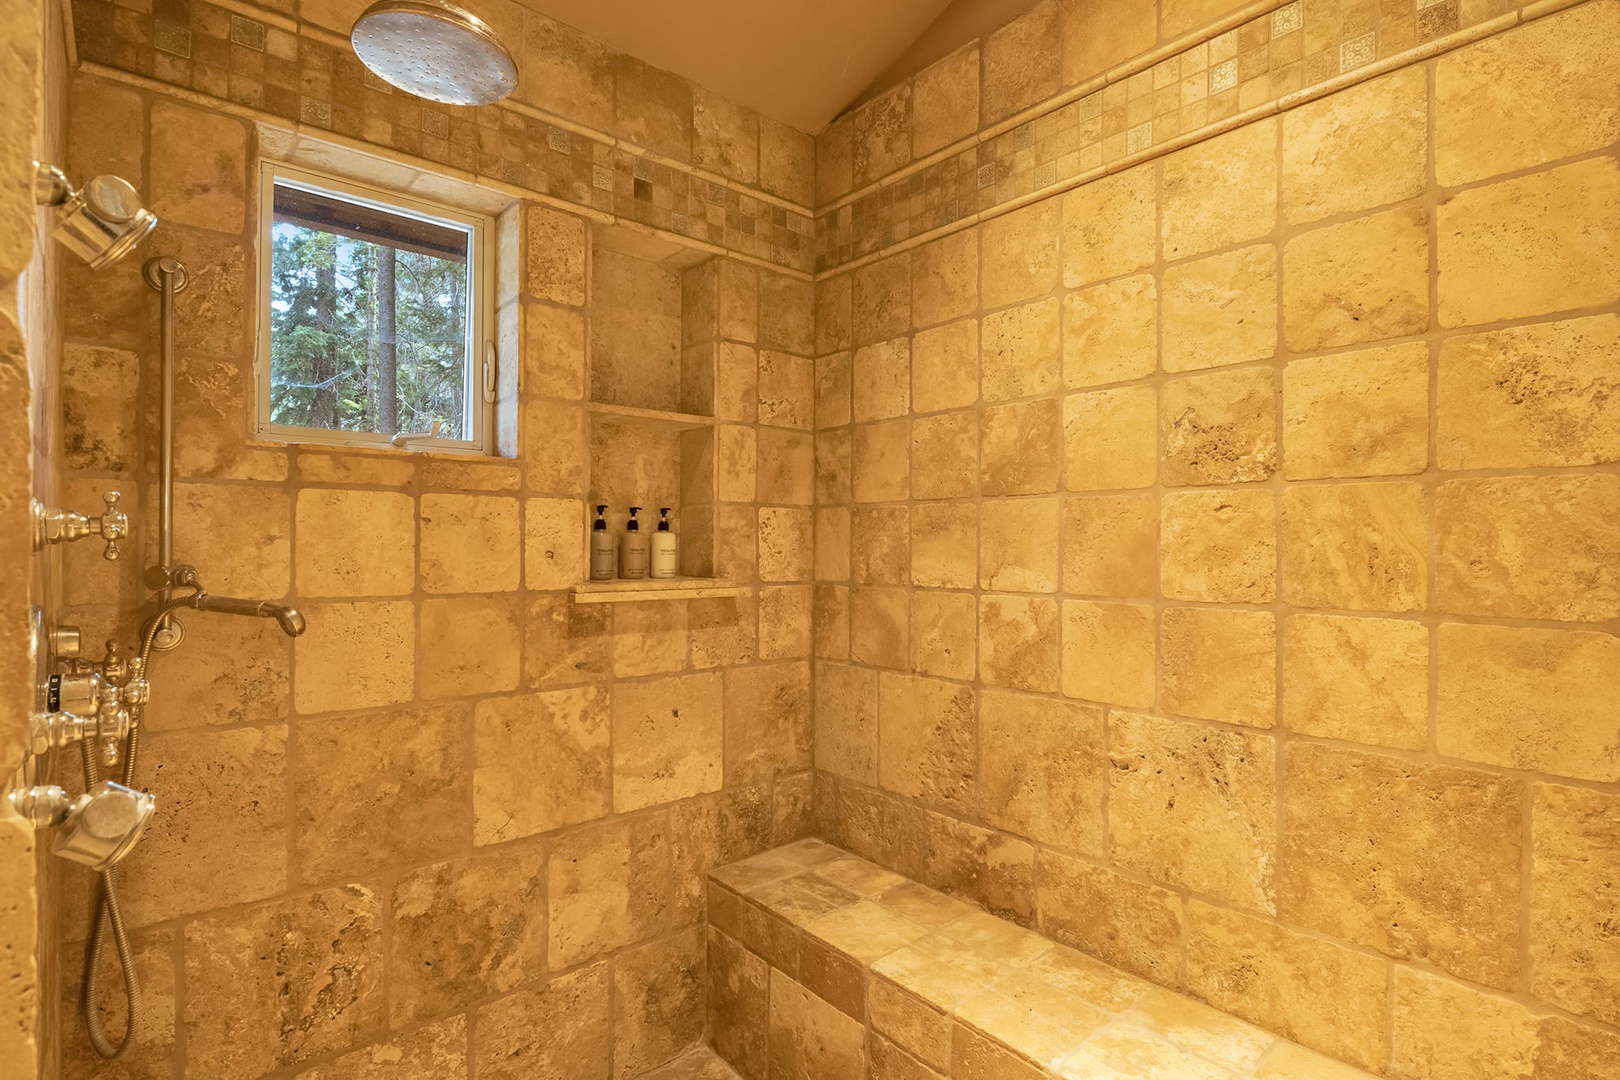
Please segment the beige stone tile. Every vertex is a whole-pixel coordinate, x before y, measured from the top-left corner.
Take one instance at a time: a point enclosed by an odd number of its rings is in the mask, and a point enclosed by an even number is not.
[[[1612,108],[1620,83],[1600,44],[1620,30],[1620,12],[1611,4],[1599,4],[1564,12],[1489,38],[1442,57],[1435,66],[1436,174],[1441,185],[1461,184],[1595,150],[1620,139],[1620,117]]]
[[[586,359],[585,326],[581,315],[574,311],[538,303],[523,304],[522,315],[523,330],[522,375],[524,392],[538,396],[577,400],[584,396]]]
[[[1059,8],[1055,0],[1045,0],[982,39],[981,123],[988,125],[1053,96],[1059,90],[1061,79],[1061,56],[1050,44],[1059,40]]]
[[[977,600],[970,594],[924,590],[913,592],[911,600],[911,643],[913,668],[920,674],[971,681],[977,669]]]
[[[288,593],[291,552],[288,497],[283,491],[262,486],[178,483],[175,487],[175,523],[173,543],[178,556],[195,565],[211,593],[278,600]],[[401,539],[408,574],[412,550],[410,498],[406,497],[405,534]],[[81,543],[74,553],[100,557],[104,546]],[[85,498],[83,512],[99,513],[101,508]],[[345,522],[345,535],[356,523]],[[400,592],[410,590],[408,581]]]
[[[1169,380],[1161,386],[1159,396],[1159,423],[1162,452],[1161,483],[1175,486],[1252,482],[1267,479],[1275,470],[1277,457],[1275,376],[1269,369],[1251,368]]]
[[[1617,798],[1612,794],[1551,784],[1536,784],[1533,821],[1534,858],[1530,907],[1530,954],[1534,964],[1531,988],[1535,994],[1575,1013],[1611,1024],[1620,1016],[1616,1003],[1617,944],[1606,928],[1612,917],[1612,892],[1617,862]]]
[[[784,1080],[864,1080],[866,1061],[863,1026],[809,991],[783,972],[772,968],[769,977],[769,1053],[770,1076]]]
[[[715,434],[716,489],[715,496],[719,501],[752,503],[756,499],[758,487],[758,442],[756,434],[759,429],[743,425],[720,425]]]
[[[401,703],[415,697],[416,612],[409,600],[308,605],[303,611],[309,628],[294,642],[293,704],[298,713],[313,713]]]
[[[919,332],[912,338],[912,407],[917,412],[930,412],[973,405],[979,398],[979,325],[973,318],[960,320]],[[972,236],[970,230],[956,236]]]
[[[1437,729],[1437,748],[1448,757],[1604,782],[1620,781],[1620,738],[1611,721],[1620,691],[1611,675],[1620,656],[1620,641],[1607,633],[1445,623],[1439,629]]]
[[[945,1015],[885,978],[875,977],[869,980],[867,991],[868,1014],[874,1037],[871,1042],[873,1080],[932,1080],[940,1075],[933,1068],[949,1068],[950,1050],[950,1022]],[[923,1065],[909,1068],[890,1064],[885,1072],[885,1048],[898,1046]]]
[[[532,11],[524,13],[524,49],[521,66],[526,76],[515,93],[530,104],[558,110],[565,115],[604,131],[612,126],[613,85],[609,51],[605,46],[569,27]],[[343,32],[340,24],[333,29]]]
[[[757,599],[754,590],[745,589],[737,597],[692,601],[688,606],[690,664],[695,669],[702,670],[730,664],[746,663],[754,659],[757,649]]]
[[[873,971],[931,1007],[949,1012],[953,1011],[959,1002],[1002,974],[1005,965],[980,953],[962,947],[959,943],[936,933],[885,956],[873,964]]]
[[[1187,902],[1187,984],[1190,992],[1222,1010],[1351,1063],[1375,1068],[1381,1062],[1386,1032],[1387,962],[1318,938],[1306,936],[1247,915],[1192,900]]]
[[[847,660],[849,647],[849,590],[846,585],[818,584],[813,587],[812,604],[812,653],[818,659]]]
[[[1021,1055],[984,1036],[965,1023],[954,1026],[952,1032],[952,1077],[962,1080],[1043,1080],[1046,1072],[1026,1061]]]
[[[1224,1068],[1186,1051],[1168,1040],[1122,1018],[1105,1026],[1063,1062],[1056,1074],[1066,1080],[1127,1080],[1142,1076],[1173,1076],[1181,1080],[1223,1080],[1235,1074]]]
[[[187,1030],[187,1070],[201,1076],[257,1075],[371,1040],[382,1034],[384,1025],[382,905],[374,891],[358,886],[344,886],[193,921],[185,927],[185,1005],[181,1019]],[[333,986],[343,986],[342,994],[332,994]]]
[[[1187,371],[1271,358],[1277,348],[1277,250],[1268,244],[1202,258],[1164,271],[1164,289],[1161,301],[1161,364],[1165,371]]]
[[[152,104],[150,120],[150,154],[151,176],[146,192],[151,210],[164,222],[235,234],[243,232],[247,197],[247,131],[238,119],[219,111],[192,108],[171,100],[157,100]]]
[[[1427,497],[1418,483],[1378,483],[1290,487],[1283,494],[1282,563],[1282,590],[1285,601],[1296,606],[1364,610],[1401,611],[1422,610],[1427,606],[1429,537]]]
[[[418,691],[426,699],[516,690],[521,679],[522,613],[516,598],[456,598],[424,600],[419,609],[418,643],[420,656],[417,669]]]
[[[1283,473],[1289,480],[1421,473],[1428,463],[1429,346],[1413,343],[1292,361],[1283,371]]]
[[[1422,333],[1429,327],[1428,212],[1420,208],[1403,208],[1327,226],[1296,236],[1285,244],[1283,290],[1284,337],[1296,352]],[[1447,233],[1446,214],[1441,214],[1440,235]]]
[[[1161,34],[1167,39],[1172,39],[1181,34],[1204,27],[1241,6],[1236,0],[1167,0],[1161,11]]]
[[[852,320],[854,345],[862,345],[906,334],[911,328],[910,256],[900,255],[886,258],[859,268],[853,273]]]
[[[1489,773],[1414,764],[1382,756],[1296,743],[1285,752],[1281,843],[1278,861],[1278,912],[1283,920],[1373,948],[1398,959],[1421,959],[1473,981],[1504,988],[1515,986],[1519,971],[1518,909],[1523,787],[1519,782]]]
[[[1059,578],[1059,499],[1048,498],[984,501],[979,508],[979,585],[988,591],[1056,592]]]
[[[1620,1037],[1607,1030],[1571,1021],[1555,1014],[1541,1020],[1538,1071],[1561,1080],[1583,1080],[1587,1077],[1601,1077],[1603,1070],[1620,1055]]]
[[[1070,292],[1063,299],[1063,367],[1065,387],[1076,389],[1146,377],[1156,370],[1159,296],[1154,276],[1144,274]]]
[[[611,605],[575,605],[569,596],[559,594],[539,594],[528,597],[525,626],[524,673],[526,683],[539,689],[592,681],[607,675],[612,666]]]
[[[614,76],[614,115],[616,131],[642,146],[680,161],[690,158],[692,135],[693,86],[680,76],[654,67],[626,54],[612,53],[611,60]]]
[[[701,1040],[704,1032],[706,995],[706,932],[703,926],[695,926],[672,937],[648,943],[618,955],[614,961],[614,992],[615,1014],[613,1045],[615,1075],[639,1076]]]
[[[814,438],[810,433],[776,428],[757,428],[757,494],[761,502],[807,506],[814,502]]]
[[[978,579],[978,525],[976,509],[973,505],[953,502],[915,504],[911,510],[911,583],[919,586],[945,588],[973,588]]]
[[[1156,258],[1157,236],[1157,185],[1152,164],[1096,180],[1063,196],[1063,287],[1076,288],[1152,266]]]
[[[815,362],[816,387],[814,421],[818,429],[841,426],[849,423],[851,416],[851,371],[852,353],[842,352],[819,357]]]
[[[1152,386],[1133,386],[1068,395],[1063,400],[1064,452],[1064,489],[1074,491],[1148,487],[1154,483],[1157,471],[1156,421],[1156,392]]]
[[[917,872],[921,880],[945,893],[985,909],[979,913],[984,920],[994,919],[998,927],[1017,931],[1017,925],[1033,923],[1035,911],[1034,847],[1021,839],[967,823],[947,814],[929,813],[922,820],[926,828],[915,842],[923,855],[921,868]],[[907,828],[904,809],[895,814],[896,829]]]
[[[520,583],[519,503],[514,498],[429,493],[422,495],[420,521],[421,536],[420,575],[425,592],[495,592],[516,590]]]
[[[1039,931],[1061,942],[1072,945],[1115,967],[1163,983],[1176,982],[1181,953],[1182,925],[1182,901],[1176,893],[1128,878],[1091,863],[1043,848],[1038,855]]]
[[[987,823],[1042,843],[1050,843],[1100,856],[1104,845],[1103,798],[1107,785],[1102,709],[1023,694],[987,690],[980,699],[979,732],[978,807]]]
[[[815,355],[814,324],[814,286],[812,282],[762,269],[759,274],[758,291],[758,340],[762,347],[808,356]]]
[[[813,920],[805,927],[806,933],[865,964],[869,963],[926,935],[929,930],[872,901],[864,901],[830,913]]]
[[[592,824],[559,838],[549,853],[546,900],[549,924],[548,964],[554,969],[572,966],[616,948],[648,938],[664,928],[670,881],[667,822],[663,815],[643,815]]]
[[[1067,497],[1064,501],[1063,540],[1063,591],[1091,595],[1147,598],[1156,596],[1158,585],[1156,565],[1159,516],[1154,495],[1148,494]]]
[[[863,187],[908,164],[911,158],[911,143],[910,138],[912,95],[910,84],[903,82],[860,104],[852,113],[852,162],[855,187]]]
[[[607,688],[599,685],[478,701],[474,717],[474,751],[477,763],[472,772],[473,839],[476,845],[496,844],[599,818],[610,813],[610,723]]]
[[[1159,558],[1162,595],[1171,599],[1219,602],[1268,603],[1275,598],[1277,553],[1275,493],[1261,488],[1165,492],[1160,502]]]
[[[1620,616],[1620,477],[1607,475],[1456,480],[1441,485],[1436,496],[1436,590],[1439,609],[1447,612],[1577,621],[1599,621]]]
[[[971,135],[977,130],[979,119],[979,87],[980,53],[979,43],[974,41],[926,67],[914,77],[912,85],[912,153],[921,158]]]
[[[904,501],[909,495],[910,422],[904,418],[875,424],[860,425],[854,429],[851,456],[851,484],[854,500],[858,502]]]
[[[1440,346],[1437,392],[1437,464],[1451,470],[1599,464],[1620,460],[1620,317],[1603,315],[1584,319],[1520,327],[1449,339]]]
[[[1275,660],[1275,617],[1270,612],[1174,607],[1162,612],[1160,627],[1160,708],[1187,716],[1264,728],[1274,726],[1276,681]]]
[[[187,640],[185,649],[152,653],[147,676],[157,688],[145,709],[141,724],[147,732],[218,725],[270,722],[284,718],[290,710],[289,692],[291,644],[273,621],[202,615],[187,616],[201,622]]]
[[[875,900],[892,890],[906,884],[909,879],[859,857],[840,852],[827,844],[813,850],[817,860],[808,864],[816,876],[850,891],[865,900]]]
[[[1345,1063],[1325,1056],[1288,1041],[1278,1039],[1260,1062],[1255,1073],[1256,1080],[1363,1080],[1372,1075]]]
[[[1059,945],[1027,964],[1026,971],[1060,989],[1072,997],[1108,1012],[1118,1012],[1149,993],[1151,984],[1117,969],[1083,952]]]
[[[615,812],[622,813],[720,789],[724,725],[721,676],[716,672],[615,684],[612,703],[613,755],[613,799]]]
[[[532,1075],[577,1077],[581,1080],[608,1080],[612,1070],[613,1027],[610,964],[603,962],[561,975],[479,1006],[474,1015],[478,1036],[475,1051],[475,1074],[482,1080],[523,1080]],[[534,1016],[555,1017],[552,1023],[534,1024]]]
[[[810,655],[812,643],[813,588],[807,585],[763,586],[759,592],[758,606],[759,614],[759,658],[763,660],[805,658]]]
[[[582,555],[585,548],[583,516],[584,505],[577,499],[529,498],[524,507],[525,555],[525,586],[531,590],[562,589],[570,588],[583,580]]]
[[[719,1056],[736,1067],[744,1076],[763,1077],[767,1066],[769,964],[711,925],[708,929],[707,963],[710,981],[707,1009],[711,1045]]]
[[[858,894],[808,871],[773,878],[747,890],[748,898],[792,926],[801,928],[829,913],[858,903],[862,899]]]
[[[982,319],[980,357],[982,395],[986,402],[1002,401],[1048,393],[1058,388],[1062,378],[1060,343],[1060,302],[1053,297],[989,314]]]
[[[809,769],[812,764],[812,741],[809,662],[800,661],[735,668],[725,671],[725,782],[731,786],[762,783],[780,776]]]
[[[1167,885],[1214,897],[1254,912],[1274,913],[1273,854],[1276,844],[1276,752],[1272,736],[1213,729],[1206,725],[1114,712],[1109,725],[1109,836],[1112,859]]]
[[[387,1042],[373,1044],[335,1058],[330,1063],[297,1074],[300,1080],[427,1080],[432,1077],[464,1073],[467,1069],[467,1017],[457,1015],[399,1036]]]
[[[1160,227],[1165,259],[1178,260],[1269,234],[1276,228],[1278,179],[1277,155],[1278,123],[1267,117],[1224,135],[1194,145],[1164,158],[1160,208]],[[1167,273],[1166,288],[1168,296],[1170,279]],[[1219,191],[1218,204],[1211,196]]]
[[[584,304],[586,271],[585,258],[586,235],[583,219],[527,202],[524,206],[524,294],[531,298],[551,301],[576,307]]]
[[[966,410],[915,418],[911,423],[912,497],[918,499],[945,499],[971,497],[977,493],[979,478],[979,418],[972,410]]]
[[[910,339],[901,337],[873,344],[855,350],[852,363],[852,415],[856,422],[883,420],[906,415],[911,410],[910,389],[912,381]]]
[[[977,698],[972,687],[913,676],[883,673],[880,684],[878,776],[880,785],[893,793],[945,808],[969,809],[974,805],[974,781],[976,770]]]
[[[814,576],[817,581],[848,581],[851,574],[851,509],[846,507],[820,507],[814,511]]]
[[[751,184],[758,180],[759,160],[758,118],[751,110],[698,86],[693,88],[692,164],[709,169],[736,180]]]
[[[1267,1049],[1277,1041],[1273,1035],[1178,993],[1155,988],[1138,997],[1127,1012],[1119,1018],[1123,1025],[1143,1029],[1179,1048],[1231,1070],[1244,1070],[1254,1067]]]
[[[544,962],[547,929],[540,910],[545,894],[546,864],[538,849],[529,846],[428,866],[403,876],[393,888],[390,976],[392,992],[390,1018],[394,1025],[464,1007],[476,999],[514,988],[534,975]]]
[[[980,493],[988,497],[1052,493],[1058,489],[1059,469],[1062,458],[1062,402],[1053,398],[986,407],[979,417],[980,473]]]
[[[1438,227],[1438,294],[1440,326],[1458,327],[1614,303],[1620,294],[1620,166],[1611,158],[1596,158],[1559,168],[1460,192],[1440,205]]]
[[[1418,623],[1403,620],[1296,614],[1285,618],[1283,650],[1283,723],[1289,730],[1330,739],[1413,750],[1425,749],[1428,739],[1429,629]]]
[[[984,683],[996,686],[1050,693],[1059,688],[1059,610],[1057,601],[1051,598],[996,595],[984,595],[979,600],[979,677]]]
[[[811,579],[813,566],[813,515],[809,509],[793,507],[761,507],[758,512],[758,573],[762,581],[804,581]]]
[[[1391,1067],[1395,1075],[1432,1077],[1436,1080],[1460,1080],[1487,1075],[1533,1075],[1539,1038],[1537,1019],[1518,1003],[1430,974],[1400,966],[1394,969],[1391,1023],[1392,1035]]]
[[[1067,600],[1063,601],[1063,629],[1061,687],[1066,696],[1128,707],[1146,708],[1153,706],[1155,689],[1156,646],[1153,610],[1148,605]]]
[[[909,590],[896,588],[858,587],[850,591],[850,657],[852,661],[903,670],[909,662]]]
[[[958,1007],[956,1021],[970,1026],[974,1031],[993,1033],[994,1040],[1011,1050],[1025,1062],[1047,1063],[1062,1060],[1108,1020],[1107,1013],[1071,999],[1049,983],[1020,971],[1014,971],[1003,977],[995,986],[966,999]]]
[[[326,484],[356,486],[408,487],[416,475],[416,465],[408,456],[389,452],[366,453],[347,448],[340,451],[308,443],[298,449],[298,480],[305,484]]]
[[[290,761],[293,812],[291,856],[297,880],[312,884],[351,880],[394,866],[445,857],[464,846],[469,811],[472,767],[467,738],[470,713],[464,705],[450,705],[300,721]]]
[[[1059,275],[1060,204],[1052,200],[1045,200],[991,219],[981,226],[980,302],[987,308],[997,308],[1047,295],[1057,287]]]
[[[1284,215],[1290,223],[1301,224],[1340,214],[1363,211],[1421,196],[1426,186],[1428,107],[1427,74],[1415,65],[1286,112],[1282,118],[1282,198]],[[1445,132],[1443,121],[1436,129]]]
[[[813,361],[781,352],[761,350],[758,355],[758,420],[761,424],[808,430],[812,427],[815,401],[815,375]]]
[[[821,355],[849,349],[853,340],[853,273],[847,273],[816,284],[816,353]]]
[[[525,481],[530,491],[558,495],[580,495],[586,475],[587,439],[594,443],[604,438],[603,432],[624,431],[619,425],[603,424],[587,425],[585,409],[578,403],[530,399],[521,403],[523,444],[522,460],[526,466]],[[591,447],[599,461],[612,460],[600,451],[599,445]],[[645,439],[645,429],[633,431],[635,435]]]
[[[62,461],[69,469],[119,473],[133,472],[139,451],[138,434],[140,421],[136,402],[128,389],[138,380],[139,359],[133,351],[67,342],[62,349],[60,385],[62,449]]]
[[[766,117],[760,117],[760,180],[765,190],[808,208],[815,203],[815,141],[809,136],[787,125]]]
[[[1065,0],[1062,9],[1063,85],[1069,88],[1149,50],[1157,42],[1157,4],[1137,0],[1100,6],[1081,0]]]
[[[751,346],[735,342],[723,341],[715,344],[715,389],[714,414],[723,419],[747,423],[756,422],[759,406],[759,384],[758,351]]]

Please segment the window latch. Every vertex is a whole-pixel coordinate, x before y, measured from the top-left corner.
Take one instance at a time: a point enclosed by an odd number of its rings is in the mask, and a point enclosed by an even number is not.
[[[403,432],[394,434],[390,441],[393,446],[405,449],[419,449],[419,444],[433,442],[439,440],[442,426],[442,421],[434,419],[428,432],[409,433]]]
[[[486,404],[494,404],[496,400],[497,372],[497,355],[494,341],[486,341],[486,345],[482,370],[483,400]]]

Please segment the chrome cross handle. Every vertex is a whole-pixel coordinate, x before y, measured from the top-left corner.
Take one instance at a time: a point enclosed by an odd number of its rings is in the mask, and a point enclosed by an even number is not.
[[[34,550],[42,550],[46,545],[70,542],[97,535],[107,543],[102,556],[109,560],[116,560],[122,553],[118,542],[128,535],[128,516],[117,508],[122,495],[116,491],[108,491],[102,497],[105,507],[104,513],[96,517],[44,506],[36,501],[31,503],[34,529]]]

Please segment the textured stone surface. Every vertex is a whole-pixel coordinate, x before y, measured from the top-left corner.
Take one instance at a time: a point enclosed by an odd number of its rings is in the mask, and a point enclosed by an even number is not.
[[[1428,134],[1428,98],[1426,73],[1416,65],[1283,113],[1282,124],[1282,198],[1284,215],[1290,223],[1307,223],[1335,215],[1366,210],[1416,197],[1424,192]]]
[[[1070,593],[1128,597],[1153,597],[1157,591],[1155,552],[1159,517],[1153,494],[1075,497],[1064,499],[1063,542],[1063,588]]]
[[[1059,40],[1059,8],[1055,0],[1045,0],[982,39],[981,125],[989,124],[1043,101],[1057,92],[1061,81],[1061,56],[1050,44]]]
[[[1473,981],[1512,989],[1519,974],[1518,894],[1521,853],[1521,783],[1492,774],[1413,764],[1386,757],[1296,743],[1285,754],[1282,833],[1279,858],[1278,911],[1285,920],[1371,947],[1397,958],[1420,958]]]
[[[910,410],[911,364],[911,348],[909,338],[899,338],[875,343],[856,350],[853,355],[851,372],[852,398],[852,417],[857,422],[881,420],[904,415]]]
[[[996,308],[1046,295],[1057,285],[1059,273],[1060,204],[1050,199],[989,220],[981,229],[981,302],[985,308]]]
[[[622,813],[720,788],[723,737],[722,678],[716,674],[700,674],[615,686],[612,704],[612,725],[614,738],[613,797],[615,811]]]
[[[979,117],[979,79],[980,49],[976,41],[961,48],[919,72],[913,81],[911,147],[914,156],[925,156],[973,133],[977,129]]]
[[[984,409],[980,415],[979,429],[980,451],[980,493],[986,497],[1048,493],[1057,490],[1063,444],[1061,403],[1053,398],[1002,405]]]
[[[850,590],[850,658],[857,662],[898,669],[905,667],[909,659],[909,596],[906,590],[895,588],[858,588]]]
[[[1189,889],[1255,911],[1270,913],[1276,909],[1272,883],[1276,825],[1275,750],[1271,736],[1212,730],[1204,726],[1116,712],[1110,719],[1109,837],[1111,854],[1119,863],[1173,887]]]
[[[981,390],[985,401],[1002,401],[1050,392],[1059,386],[1062,374],[1060,344],[1060,303],[1054,299],[1045,299],[985,315],[981,323]]]
[[[1140,166],[1077,188],[1063,196],[1063,287],[1075,288],[1151,266],[1156,258],[1157,187],[1153,168]]]
[[[913,592],[911,641],[913,666],[919,674],[965,680],[973,678],[977,668],[977,603],[973,595],[931,591]]]
[[[467,1017],[456,1015],[399,1036],[387,1042],[378,1043],[337,1057],[328,1064],[298,1074],[301,1080],[426,1080],[464,1072],[467,1068]]]
[[[1063,401],[1063,477],[1066,490],[1081,491],[1148,487],[1154,483],[1158,468],[1155,440],[1156,393],[1151,386],[1134,386],[1068,395]]]
[[[549,944],[548,963],[554,970],[587,961],[605,952],[650,937],[664,927],[670,889],[667,823],[662,815],[643,815],[591,824],[558,840],[550,852],[546,877]]]
[[[1468,760],[1606,782],[1620,781],[1620,733],[1612,724],[1620,692],[1611,676],[1620,660],[1620,640],[1605,633],[1446,623],[1439,630],[1437,745],[1443,754]]]
[[[711,923],[707,932],[707,965],[710,983],[706,1004],[710,1044],[722,1058],[751,1080],[765,1077],[768,1066],[769,963],[719,930]]]
[[[1289,346],[1298,351],[1365,342],[1424,332],[1429,326],[1428,212],[1410,207],[1328,226],[1296,236],[1285,245],[1283,299],[1284,336]],[[1446,236],[1447,224],[1442,213],[1441,236]]]
[[[1620,985],[1620,945],[1613,931],[1613,918],[1620,881],[1620,818],[1616,817],[1618,799],[1613,794],[1552,784],[1536,784],[1533,822],[1534,856],[1530,902],[1530,952],[1534,963],[1532,989],[1537,995],[1576,1013],[1613,1025],[1620,1016],[1616,993]]]
[[[1059,501],[1055,498],[1028,499],[986,501],[980,504],[979,543],[979,585],[987,591],[1056,592],[1060,570],[1058,564]]]
[[[1283,494],[1282,591],[1285,602],[1302,607],[1392,611],[1420,610],[1427,606],[1429,539],[1427,501],[1423,488],[1415,483],[1381,483],[1291,487]]]
[[[610,730],[606,691],[597,686],[480,700],[474,715],[476,767],[472,775],[473,837],[478,845],[499,843],[604,816],[610,810]]]
[[[1291,730],[1330,739],[1421,751],[1428,743],[1429,630],[1419,623],[1404,620],[1297,614],[1286,617],[1283,634],[1283,725]]]
[[[1156,646],[1152,607],[1143,604],[1101,603],[1066,599],[1062,605],[1062,630],[1061,687],[1065,696],[1130,707],[1151,707],[1154,697]]]
[[[972,496],[979,491],[979,421],[972,411],[965,410],[915,418],[912,424],[912,497],[919,499],[952,499]]]
[[[927,412],[970,405],[979,399],[979,324],[974,318],[960,320],[919,332],[912,338],[912,405],[917,412]],[[978,249],[969,247],[975,267]],[[961,303],[972,304],[974,300],[966,297]],[[976,292],[976,277],[972,283]],[[924,272],[914,269],[914,274]]]
[[[1160,503],[1161,522],[1159,536],[1160,578],[1163,595],[1170,599],[1222,602],[1266,603],[1275,598],[1277,552],[1276,503],[1272,491],[1241,489],[1166,492]]]
[[[1483,1076],[1536,1076],[1537,1019],[1520,1004],[1425,972],[1396,967],[1393,980],[1391,1073],[1398,1077],[1421,1077],[1427,1080],[1470,1080]]]
[[[810,696],[810,671],[808,663],[802,661],[759,665],[726,671],[724,689],[724,782],[733,786],[760,783],[811,767],[812,743]]]
[[[974,506],[955,502],[917,504],[912,508],[911,527],[911,580],[914,585],[947,588],[972,588],[978,580],[978,515]]]
[[[973,805],[976,767],[977,697],[971,688],[936,680],[885,673],[880,678],[878,777],[882,786],[895,793],[944,807],[969,807]]]
[[[1185,371],[1266,359],[1275,354],[1277,343],[1277,259],[1274,247],[1264,245],[1211,256],[1165,270],[1160,343],[1162,369],[1169,371]]]
[[[1140,275],[1066,293],[1063,302],[1063,369],[1065,386],[1075,389],[1144,377],[1153,373],[1157,366],[1158,288],[1153,275]]]
[[[862,1025],[807,990],[792,978],[773,968],[769,978],[769,1059],[771,1077],[786,1080],[862,1080],[865,1075],[865,1057]]]
[[[1059,609],[1055,599],[986,594],[980,598],[979,625],[979,678],[990,685],[1041,692],[1054,692],[1059,686]]]
[[[1276,406],[1273,373],[1263,369],[1246,369],[1170,380],[1162,385],[1159,398],[1160,482],[1175,486],[1250,482],[1266,479],[1276,470]]]
[[[1160,618],[1160,706],[1169,712],[1269,729],[1275,722],[1275,617],[1269,612],[1181,607],[1166,608]]]
[[[478,1036],[474,1068],[476,1077],[494,1080],[608,1080],[612,1072],[613,1050],[612,995],[609,965],[603,962],[558,976],[534,988],[527,988],[479,1007],[474,1016]],[[549,1018],[547,1023],[534,1022],[540,1015]]]
[[[425,698],[459,697],[475,686],[486,693],[517,689],[521,677],[522,618],[515,597],[473,597],[424,600],[420,605],[418,618],[421,659],[417,673],[419,693]]]
[[[1428,461],[1429,387],[1429,349],[1422,342],[1292,361],[1283,372],[1283,472],[1286,480],[1414,474],[1423,471]]]
[[[1102,708],[1055,702],[1037,696],[987,690],[979,701],[978,802],[986,822],[1039,842],[1056,844],[1091,854],[1101,854],[1104,830],[1102,806],[1106,785]]]
[[[616,1076],[637,1076],[663,1063],[702,1037],[705,1019],[706,935],[703,927],[693,927],[668,939],[651,942],[620,954],[614,961],[615,1024],[614,1029],[614,1067]]]
[[[511,498],[441,494],[424,494],[421,501],[421,524],[420,577],[425,592],[443,593],[514,591],[519,585],[519,540],[518,501]]]
[[[1197,144],[1164,159],[1161,192],[1161,228],[1165,259],[1182,259],[1259,237],[1274,230],[1277,213],[1277,121],[1267,117],[1224,135]],[[1209,194],[1217,189],[1223,193],[1220,206],[1213,205]]]
[[[1180,960],[1182,931],[1181,901],[1178,895],[1045,848],[1038,854],[1039,914],[1041,932],[1078,948],[1124,970],[1163,983],[1174,981]]]

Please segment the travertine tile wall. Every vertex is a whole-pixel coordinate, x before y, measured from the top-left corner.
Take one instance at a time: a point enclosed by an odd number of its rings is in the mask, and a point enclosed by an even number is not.
[[[744,586],[740,599],[581,606],[566,591],[583,578],[585,503],[590,484],[587,345],[593,323],[627,314],[593,302],[588,219],[526,202],[500,218],[497,273],[506,385],[522,389],[500,406],[510,460],[292,447],[251,439],[256,147],[253,127],[234,115],[82,72],[72,79],[69,161],[76,175],[115,170],[137,184],[163,222],[140,253],[179,255],[192,274],[179,306],[176,550],[216,593],[290,600],[308,616],[309,632],[291,644],[269,623],[191,613],[180,649],[157,659],[139,778],[159,795],[160,815],[122,875],[149,1019],[140,1045],[113,1067],[95,1059],[73,1017],[88,875],[65,870],[64,1076],[195,1077],[633,1077],[699,1040],[703,1029],[702,874],[710,867],[806,832],[810,793],[810,547],[813,285],[731,258],[705,262],[713,289],[687,316],[687,343],[712,349],[721,384],[717,570]],[[83,625],[87,642],[132,639],[152,530],[157,309],[135,258],[94,274],[66,266],[62,440],[65,498],[75,506],[119,485],[144,541],[114,565],[87,549],[70,552],[64,618]]]
[[[1610,1077],[1620,1056],[1620,955],[1612,928],[1620,866],[1620,412],[1620,134],[1619,3],[1582,4],[817,282],[816,570],[816,828],[828,840],[1358,1066],[1401,1077]]]

